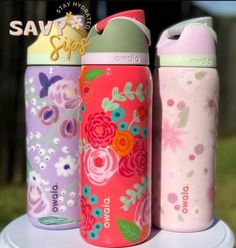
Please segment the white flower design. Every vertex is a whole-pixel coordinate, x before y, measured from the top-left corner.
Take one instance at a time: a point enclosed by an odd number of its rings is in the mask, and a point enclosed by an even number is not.
[[[74,158],[72,158],[69,154],[66,158],[60,157],[58,162],[55,164],[56,170],[58,176],[62,176],[67,177],[74,174],[76,172],[77,168],[77,164]]]
[[[42,180],[39,174],[34,171],[30,171],[29,173],[29,177],[28,178],[30,179],[28,180],[37,184],[41,184]]]
[[[42,185],[40,184],[44,185],[48,185],[49,183],[48,181],[41,178],[40,174],[39,174],[36,172],[32,170],[32,171],[29,172],[29,178],[28,176],[29,182],[31,182],[37,185]]]
[[[192,93],[195,88],[200,84],[200,81],[196,79],[193,72],[188,72],[186,73],[185,73],[183,77],[179,79],[178,84],[181,87],[188,93]]]
[[[70,22],[72,28],[81,29],[79,28],[84,26],[83,25],[80,17],[74,17]]]

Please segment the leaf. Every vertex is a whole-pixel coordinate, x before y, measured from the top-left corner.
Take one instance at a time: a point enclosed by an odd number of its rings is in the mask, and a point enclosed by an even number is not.
[[[120,199],[120,201],[124,203],[124,205],[120,208],[123,208],[126,212],[128,210],[130,206],[130,202],[126,196],[121,196]]]
[[[137,88],[136,91],[136,93],[139,95],[142,91],[143,85],[144,84],[140,83]]]
[[[48,88],[50,85],[49,79],[48,78],[46,74],[41,72],[39,74],[39,78],[41,86],[44,88]]]
[[[146,87],[144,91],[144,94],[148,95],[149,93],[149,87]]]
[[[142,185],[136,183],[135,185],[134,183],[134,188],[137,190],[142,192],[142,187],[143,189]]]
[[[115,99],[118,101],[126,101],[126,97],[119,94],[120,95],[117,95]]]
[[[189,109],[190,108],[186,107],[184,108],[180,111],[178,115],[179,121],[178,128],[182,128],[186,126],[188,120],[189,114]]]
[[[86,71],[85,77],[85,81],[88,81],[96,79],[96,78],[105,73],[105,71],[97,68],[96,68]]]
[[[142,177],[141,180],[144,186],[147,186],[148,182],[148,181],[146,177]]]
[[[110,99],[106,97],[106,98],[103,99],[102,104],[102,108],[103,108],[105,112],[110,111],[112,111],[116,109],[120,106],[118,103],[113,103],[113,102],[109,100]]]
[[[50,85],[51,85],[58,81],[62,79],[62,77],[60,76],[53,76],[49,81]]]
[[[130,91],[132,87],[132,83],[128,82],[127,82],[124,88],[125,93],[126,92],[130,92]]]
[[[65,217],[49,216],[45,217],[38,218],[38,220],[41,224],[46,225],[59,225],[71,223],[75,223],[77,222],[69,218]]]
[[[114,98],[118,97],[116,96],[120,94],[119,93],[118,87],[114,87],[112,91],[112,97]]]
[[[194,172],[194,170],[192,170],[187,173],[187,177],[189,177],[189,178],[193,176]]]
[[[119,108],[120,105],[117,103],[109,103],[106,109],[104,110],[107,111],[112,111],[118,108]]]
[[[102,104],[102,108],[104,108],[104,110],[109,103],[110,102],[108,97],[107,97],[103,99]]]
[[[135,242],[138,241],[140,234],[140,228],[134,223],[130,221],[125,220],[118,218],[117,217],[116,221],[119,229],[123,237],[127,240],[131,242]]]
[[[132,190],[129,189],[126,191],[127,195],[131,196],[131,200],[133,204],[136,202],[136,192]]]
[[[122,203],[127,203],[128,201],[127,197],[125,196],[121,196],[120,199],[120,201],[124,202]]]
[[[125,90],[125,94],[128,99],[133,100],[135,99],[135,97],[133,93],[131,92],[126,92]]]
[[[142,93],[138,94],[140,95],[137,95],[139,101],[142,102],[144,101],[144,97]]]
[[[44,98],[44,97],[48,96],[48,88],[42,88],[39,95],[40,95],[40,98]]]
[[[182,222],[184,222],[184,220],[181,214],[177,214],[179,215],[177,216],[179,221]]]
[[[199,80],[202,80],[207,74],[207,72],[201,71],[196,73],[195,74],[195,78]]]
[[[31,170],[32,172],[33,168],[29,160],[27,158],[27,175]]]

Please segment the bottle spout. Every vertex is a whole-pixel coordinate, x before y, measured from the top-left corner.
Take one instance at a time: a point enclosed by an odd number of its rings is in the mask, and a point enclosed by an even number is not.
[[[120,12],[113,15],[109,16],[106,18],[98,22],[95,26],[96,31],[99,33],[103,32],[103,31],[110,20],[111,20],[115,18],[122,17],[126,17],[131,18],[140,22],[145,25],[145,20],[144,11],[142,10],[136,9],[138,10],[132,10]]]
[[[202,24],[212,29],[213,26],[212,21],[212,17],[201,17],[199,18],[195,18],[181,22],[172,26],[166,30],[166,34],[168,38],[174,37],[176,36],[180,36],[185,28],[187,26],[193,24]]]

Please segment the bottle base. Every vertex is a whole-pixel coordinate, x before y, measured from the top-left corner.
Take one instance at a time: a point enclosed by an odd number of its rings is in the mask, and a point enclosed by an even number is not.
[[[205,230],[209,228],[213,225],[214,221],[214,218],[212,221],[206,224],[201,225],[193,227],[187,227],[181,226],[183,227],[177,226],[173,226],[175,225],[170,226],[170,225],[159,224],[155,224],[153,225],[159,229],[160,229],[171,232],[189,233],[194,232],[200,232]]]
[[[82,239],[88,244],[93,245],[99,247],[115,248],[120,247],[120,248],[125,247],[129,247],[138,245],[143,243],[148,240],[149,236],[150,238],[151,230],[149,234],[146,238],[145,238],[136,242],[132,242],[132,243],[127,241],[127,243],[112,243],[111,241],[109,242],[99,242],[95,240],[93,241],[94,240],[89,240],[89,241],[81,235]]]
[[[79,223],[72,224],[68,224],[54,225],[45,225],[41,224],[34,219],[28,215],[28,219],[30,223],[31,224],[35,227],[40,229],[51,230],[66,230],[79,228]]]

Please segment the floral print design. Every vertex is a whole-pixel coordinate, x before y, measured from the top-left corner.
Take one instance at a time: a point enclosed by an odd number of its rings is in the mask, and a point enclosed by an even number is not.
[[[134,146],[132,152],[130,153],[126,156],[120,159],[119,166],[119,172],[124,176],[129,177],[135,175],[145,175],[147,168],[147,159],[143,141],[142,137],[139,135],[134,138]]]
[[[115,135],[117,129],[115,124],[111,121],[110,117],[106,116],[104,112],[99,112],[101,113],[95,113],[89,116],[88,122],[85,127],[85,130],[87,134],[87,138],[88,140],[94,148],[102,147],[104,148],[112,143],[112,140]]]
[[[67,119],[63,121],[60,127],[60,131],[62,136],[65,138],[71,138],[77,134],[77,120],[75,119]]]
[[[41,109],[38,114],[38,116],[41,120],[43,124],[48,125],[52,124],[53,123],[57,122],[59,116],[59,112],[57,107],[53,105],[51,106],[46,106]]]
[[[103,216],[103,210],[100,208],[96,206],[99,202],[98,198],[95,194],[91,194],[91,190],[89,186],[88,185],[84,185],[82,189],[82,194],[80,198],[80,209],[81,207],[80,216],[80,232],[83,237],[95,240],[98,239],[99,233],[102,229],[103,228],[102,224],[98,221],[99,222],[95,222]]]
[[[112,142],[112,147],[120,157],[126,156],[128,154],[132,151],[133,147],[133,138],[132,134],[128,131],[118,131],[117,129],[116,134]]]
[[[53,76],[50,80],[45,73],[41,72],[39,74],[39,80],[42,87],[41,91],[40,92],[40,98],[44,98],[44,97],[48,96],[48,90],[50,86],[57,82],[57,81],[62,79],[62,77],[57,75],[58,76]]]
[[[35,217],[39,217],[44,215],[48,213],[50,209],[50,205],[42,186],[46,184],[46,181],[45,181],[41,178],[39,174],[33,171],[30,171],[29,175],[28,186],[27,194],[28,206],[28,211],[29,215]]]
[[[154,161],[154,165],[153,182],[158,181],[154,187],[154,197],[153,206],[157,211],[153,211],[153,222],[155,226],[170,225],[173,227],[178,227],[181,231],[190,227],[195,228],[201,223],[211,223],[213,216],[212,208],[214,199],[214,187],[215,139],[217,124],[218,93],[219,85],[217,72],[215,70],[195,68],[180,68],[179,70],[168,68],[168,71],[163,71],[161,77],[159,91],[162,104],[162,128],[161,133],[154,145],[154,152],[161,148],[159,146],[161,140],[162,144],[161,159]],[[156,113],[160,109],[156,101]],[[166,185],[166,187],[161,187],[160,180]],[[201,195],[196,193],[201,191]]]
[[[77,169],[77,165],[75,159],[68,155],[69,156],[65,157],[66,158],[60,157],[58,162],[56,163],[55,164],[57,175],[60,176],[66,177],[74,175]]]
[[[173,122],[172,126],[166,118],[164,121],[163,119],[162,134],[162,142],[164,149],[170,148],[174,154],[175,153],[176,153],[179,148],[182,148],[183,144],[183,140],[182,142],[181,137],[184,133],[184,132],[177,128],[177,124]]]
[[[148,155],[147,148],[149,145],[149,114],[148,84],[138,81],[134,83],[125,81],[121,87],[108,87],[103,89],[99,89],[103,79],[110,75],[110,69],[96,68],[87,69],[85,65],[82,70],[79,85],[82,102],[79,112],[80,112],[79,131],[80,129],[80,157],[81,167],[80,172],[82,188],[81,201],[81,221],[80,225],[81,235],[89,241],[94,240],[100,241],[91,243],[99,246],[106,236],[104,232],[98,233],[100,226],[106,228],[108,233],[114,231],[114,235],[118,234],[119,239],[123,237],[127,242],[127,245],[145,240],[150,231],[150,219],[147,218],[147,206],[140,203],[144,200],[150,206],[150,197],[146,200],[145,196],[150,190],[150,186],[148,183]],[[114,182],[119,187],[118,181],[123,183],[121,189],[117,190],[116,201],[114,198]],[[97,195],[92,201],[88,198],[92,196],[93,189],[96,189],[101,199],[100,203]],[[120,211],[121,215],[114,220],[113,211]],[[91,202],[95,203],[100,205],[101,209],[94,208]],[[130,221],[122,215],[130,214]],[[99,219],[103,213],[99,210],[104,210],[104,215],[102,219]],[[146,72],[144,69],[143,78],[146,78]],[[96,98],[93,96],[96,90]],[[135,220],[137,215],[137,223]]]
[[[81,196],[80,203],[81,211],[80,226],[81,224],[80,230],[81,234],[83,237],[87,237],[88,232],[92,229],[92,227],[95,222],[95,217],[90,214],[91,212],[91,206],[86,202],[86,198],[83,196]]]
[[[85,171],[88,177],[93,184],[100,185],[100,186],[106,184],[109,180],[118,170],[118,158],[114,151],[111,147],[93,149],[95,148],[90,147],[84,155],[83,160],[85,167]]]
[[[76,84],[71,80],[61,79],[49,87],[48,92],[48,96],[58,107],[62,107],[66,109],[75,109],[78,105],[78,100]]]
[[[137,205],[135,212],[135,220],[137,225],[141,228],[150,223],[151,217],[151,207],[150,203],[151,201],[151,197],[149,193],[146,193],[141,199]]]
[[[28,170],[28,191],[27,195],[28,201],[28,211],[32,223],[37,226],[43,226],[52,229],[62,229],[77,227],[79,218],[78,211],[78,169],[76,153],[76,148],[78,144],[78,140],[76,136],[78,132],[78,123],[77,119],[78,115],[77,108],[81,101],[81,97],[77,97],[77,88],[76,82],[80,69],[75,67],[56,67],[52,66],[44,67],[27,67],[25,82],[25,101],[27,130],[26,134],[27,156],[29,166]],[[57,206],[53,206],[53,200],[58,196]],[[63,79],[62,75],[69,76]]]
[[[216,98],[212,98],[208,96],[205,100],[204,110],[208,113],[209,116],[215,113],[216,110],[217,112],[217,100]]]

